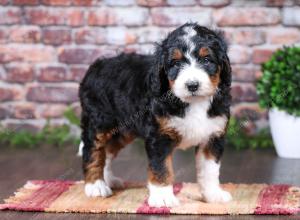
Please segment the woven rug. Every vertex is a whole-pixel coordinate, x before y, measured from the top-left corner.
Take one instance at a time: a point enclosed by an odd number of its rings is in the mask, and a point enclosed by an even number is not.
[[[5,200],[5,204],[0,204],[0,210],[34,211],[49,212],[69,212],[92,213],[125,213],[148,214],[232,214],[295,214],[300,212],[300,188],[287,185],[246,184],[223,184],[222,187],[233,195],[233,201],[223,204],[210,204],[201,202],[201,196],[195,183],[185,183],[175,184],[173,188],[176,195],[180,201],[180,206],[172,208],[163,207],[159,208],[149,207],[147,203],[148,189],[142,184],[127,183],[125,189],[118,189],[114,190],[114,195],[108,198],[89,198],[85,196],[83,189],[84,185],[82,181],[77,182],[56,180],[44,181],[29,181],[11,197]]]

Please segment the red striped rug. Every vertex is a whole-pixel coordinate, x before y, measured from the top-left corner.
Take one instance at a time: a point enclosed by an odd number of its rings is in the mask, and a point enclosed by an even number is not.
[[[199,194],[197,184],[193,183],[182,183],[174,185],[174,191],[180,202],[180,206],[172,208],[163,207],[159,208],[148,207],[147,198],[148,192],[145,186],[138,184],[127,184],[125,189],[114,190],[114,195],[108,198],[89,198],[85,196],[83,189],[83,182],[53,180],[47,181],[38,181],[29,181],[11,197],[5,200],[5,204],[0,204],[0,210],[32,211],[49,212],[71,212],[94,213],[128,213],[151,214],[232,214],[296,214],[300,212],[300,188],[287,185],[246,184],[223,184],[222,187],[233,195],[233,201],[223,204],[210,204],[201,202],[201,195]]]

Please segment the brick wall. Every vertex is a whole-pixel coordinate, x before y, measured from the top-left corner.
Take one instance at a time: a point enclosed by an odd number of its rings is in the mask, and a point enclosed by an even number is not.
[[[53,118],[52,123],[63,123],[62,114],[69,104],[78,110],[78,100],[77,96],[78,84],[88,66],[96,57],[113,55],[122,51],[136,51],[142,53],[148,53],[152,51],[154,42],[164,37],[166,33],[175,27],[188,21],[196,21],[203,25],[220,28],[224,30],[228,39],[231,43],[229,54],[232,62],[234,83],[232,91],[234,104],[232,111],[239,116],[246,114],[253,120],[265,119],[265,112],[258,108],[254,82],[260,75],[260,63],[266,60],[274,50],[284,44],[288,45],[298,43],[300,39],[300,0],[293,0],[213,0],[105,0],[101,1],[91,0],[0,0],[0,118],[2,125],[17,128],[24,128],[34,130],[42,126],[46,122],[45,118]]]

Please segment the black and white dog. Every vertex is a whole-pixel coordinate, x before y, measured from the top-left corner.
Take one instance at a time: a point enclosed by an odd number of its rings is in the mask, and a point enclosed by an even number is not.
[[[144,139],[149,165],[148,173],[149,205],[157,207],[178,205],[179,203],[173,192],[172,185],[173,181],[172,154],[175,149],[185,149],[196,146],[196,156],[197,178],[204,201],[209,202],[226,202],[231,200],[231,195],[219,186],[219,180],[220,158],[222,154],[224,145],[224,137],[230,114],[230,106],[231,68],[227,53],[227,46],[223,36],[220,32],[213,31],[196,23],[187,23],[170,33],[162,43],[157,45],[154,55],[122,54],[116,57],[98,60],[93,63],[88,70],[80,86],[80,98],[82,109],[81,125],[82,129],[83,167],[85,178],[85,192],[87,196],[99,196],[106,197],[112,195],[111,188],[122,186],[122,180],[114,176],[111,169],[111,161],[117,155],[118,151],[137,137]]]

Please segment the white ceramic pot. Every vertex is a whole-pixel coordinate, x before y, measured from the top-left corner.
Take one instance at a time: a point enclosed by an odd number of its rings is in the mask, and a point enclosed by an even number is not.
[[[269,117],[271,132],[273,140],[277,153],[280,157],[287,158],[300,158],[300,117],[296,117],[285,112],[274,108],[269,110]]]

